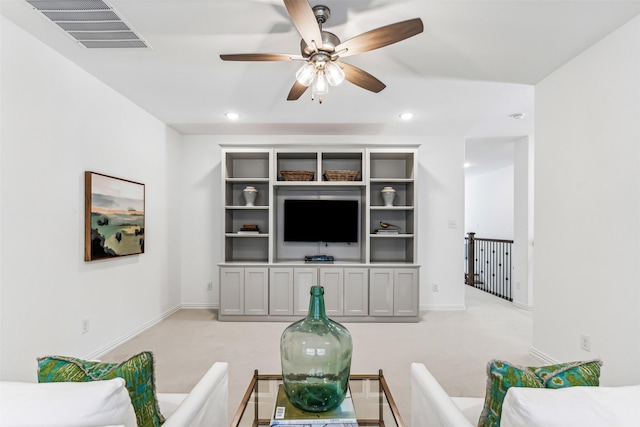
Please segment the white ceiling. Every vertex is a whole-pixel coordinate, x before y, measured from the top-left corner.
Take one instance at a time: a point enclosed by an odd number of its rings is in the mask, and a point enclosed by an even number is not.
[[[299,36],[290,21],[281,0],[110,0],[117,13],[153,48],[149,49],[85,49],[23,0],[0,0],[0,13],[182,134],[345,134],[406,136],[425,135],[458,135],[478,144],[513,139],[533,132],[533,85],[587,48],[640,13],[640,1],[551,0],[539,1],[501,1],[311,0],[311,4],[326,4],[333,14],[323,28],[336,34],[344,41],[366,31],[402,20],[420,17],[424,23],[424,33],[393,45],[348,58],[349,62],[381,79],[388,87],[377,95],[348,83],[331,88],[322,105],[311,101],[307,92],[297,101],[285,101],[300,62],[226,62],[219,59],[220,53],[299,53]],[[416,116],[411,122],[401,122],[397,114],[411,110]],[[237,111],[242,118],[231,123],[223,116],[226,111]],[[527,113],[524,120],[512,120],[508,115],[518,112]]]

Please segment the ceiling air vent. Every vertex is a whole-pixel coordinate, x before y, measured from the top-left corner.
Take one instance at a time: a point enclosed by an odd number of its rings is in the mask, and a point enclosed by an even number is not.
[[[87,48],[148,48],[147,43],[143,40],[125,23],[111,6],[102,0],[25,0],[32,6]]]

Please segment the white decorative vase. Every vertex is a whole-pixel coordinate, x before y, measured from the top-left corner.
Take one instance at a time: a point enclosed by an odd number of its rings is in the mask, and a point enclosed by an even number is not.
[[[257,196],[257,189],[252,186],[248,186],[243,189],[243,195],[245,202],[245,206],[253,206]]]
[[[387,186],[388,187],[384,187],[381,191],[381,195],[385,206],[393,206],[393,202],[396,195],[396,191],[393,187]]]

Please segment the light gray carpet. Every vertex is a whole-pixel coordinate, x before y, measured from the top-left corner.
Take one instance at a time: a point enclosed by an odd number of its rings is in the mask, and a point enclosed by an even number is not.
[[[466,311],[422,311],[420,323],[344,323],[352,335],[354,348],[351,373],[376,373],[379,368],[383,370],[405,423],[410,427],[411,415],[410,384],[410,363],[423,362],[451,396],[484,396],[486,363],[493,358],[507,360],[520,364],[540,364],[539,360],[529,354],[532,336],[532,313],[516,308],[511,303],[466,286]],[[214,361],[225,361],[229,363],[229,418],[233,417],[255,368],[262,373],[280,373],[279,346],[280,335],[289,323],[275,322],[218,322],[215,310],[180,310],[151,328],[101,357],[104,362],[119,362],[143,350],[150,350],[155,354],[157,389],[163,392],[189,392]]]

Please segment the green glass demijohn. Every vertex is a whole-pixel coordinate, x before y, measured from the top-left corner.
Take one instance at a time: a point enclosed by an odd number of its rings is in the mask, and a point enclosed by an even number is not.
[[[350,333],[345,327],[325,316],[324,291],[323,286],[312,286],[308,313],[306,317],[288,326],[282,334],[280,344],[282,369],[284,388],[291,403],[302,410],[312,412],[324,412],[337,407],[344,399],[347,391],[352,352],[352,341]]]

